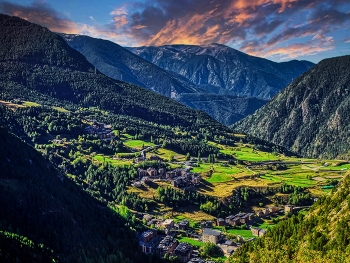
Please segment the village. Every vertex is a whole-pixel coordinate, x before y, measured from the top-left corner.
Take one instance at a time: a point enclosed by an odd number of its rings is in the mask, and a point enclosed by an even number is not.
[[[147,183],[147,181],[160,180],[165,181],[169,183],[174,187],[181,188],[188,188],[193,187],[199,185],[201,178],[198,174],[193,173],[192,174],[188,168],[179,168],[172,170],[168,171],[164,168],[157,169],[153,168],[143,169],[139,168],[138,170],[139,180],[135,181],[132,185],[136,187],[141,187],[141,185]]]
[[[296,207],[289,205],[282,207],[272,206],[260,209],[254,212],[248,213],[239,213],[234,215],[230,215],[224,218],[218,218],[213,221],[204,221],[199,224],[199,228],[191,227],[189,221],[185,219],[177,223],[171,218],[163,219],[146,213],[143,217],[143,221],[150,229],[143,232],[138,236],[139,244],[139,248],[143,253],[150,254],[156,254],[162,257],[176,256],[180,262],[189,263],[208,263],[213,261],[207,261],[201,258],[199,254],[198,247],[192,245],[188,242],[180,242],[176,239],[180,238],[184,235],[194,240],[204,243],[212,243],[218,246],[222,250],[223,255],[227,257],[231,255],[245,242],[250,242],[257,238],[266,234],[267,230],[265,229],[253,226],[257,220],[267,217],[276,217],[285,214],[294,213],[303,207]],[[227,238],[222,227],[231,228],[242,226],[246,225],[249,229],[254,237],[246,239],[238,235],[233,239]]]
[[[168,215],[164,218],[164,214],[143,214],[140,218],[147,229],[138,235],[139,247],[140,251],[147,254],[154,254],[164,258],[176,257],[181,262],[196,263],[211,263],[212,261],[201,258],[200,251],[198,244],[213,243],[219,247],[224,257],[228,257],[234,253],[243,243],[252,241],[265,235],[267,231],[266,226],[261,228],[259,222],[266,218],[273,218],[282,217],[286,214],[290,214],[298,211],[305,207],[297,207],[290,205],[286,205],[282,207],[273,206],[257,208],[248,212],[242,212],[221,218],[215,218],[215,220],[198,222],[195,225],[186,219],[178,220]],[[186,161],[172,163],[180,166],[182,168],[170,168],[167,161],[163,160],[160,156],[150,154],[161,145],[143,146],[138,150],[133,148],[131,153],[117,155],[112,158],[121,161],[131,161],[135,164],[142,164],[137,170],[137,177],[132,181],[131,186],[142,189],[153,182],[165,182],[175,188],[186,189],[196,189],[200,184],[202,179],[200,175],[191,171],[198,165],[199,161],[195,158],[191,158]],[[111,126],[103,123],[93,122],[93,125],[86,127],[85,131],[89,134],[97,135],[100,139],[107,140],[113,139],[114,135]],[[250,231],[249,239],[238,234],[232,235],[227,232],[230,230],[239,230]],[[202,157],[200,163],[208,163],[208,158]],[[151,165],[145,165],[148,161]]]

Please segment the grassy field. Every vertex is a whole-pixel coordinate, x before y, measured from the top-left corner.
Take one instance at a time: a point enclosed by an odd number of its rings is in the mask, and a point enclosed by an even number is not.
[[[95,160],[102,163],[105,162],[107,162],[113,165],[117,166],[124,165],[128,165],[132,164],[132,161],[130,160],[127,161],[123,160],[117,160],[113,159],[110,157],[102,155],[97,155],[93,157],[93,160]]]
[[[259,178],[251,179],[247,178],[243,178],[241,179],[237,179],[234,181],[229,181],[222,183],[211,183],[203,180],[198,190],[201,193],[220,198],[226,197],[232,194],[232,192],[235,188],[245,186],[255,187],[268,186],[269,182],[265,180]]]
[[[307,178],[305,174],[291,174],[288,173],[284,174],[277,174],[279,175],[273,174],[266,174],[259,177],[261,178],[270,181],[281,183],[284,183],[297,186],[307,187],[311,187],[316,185],[318,183],[314,180],[310,179]]]
[[[173,211],[173,217],[180,221],[184,219],[186,219],[193,223],[196,222],[198,223],[202,221],[210,221],[215,219],[216,218],[200,210],[197,210],[196,207],[192,207],[190,206],[188,207],[184,207],[178,208]]]
[[[186,237],[182,237],[180,238],[176,238],[180,241],[178,242],[185,242],[190,244],[194,246],[201,247],[205,244],[204,243],[198,240],[191,238]]]
[[[24,106],[31,107],[37,107],[42,106],[40,104],[33,102],[28,101],[24,101],[23,104]]]
[[[243,172],[248,172],[244,175],[251,174],[249,171],[246,171],[242,169],[240,169],[235,166],[223,166],[220,164],[215,164],[203,163],[198,167],[193,167],[193,168],[192,172],[201,174],[207,182],[214,183],[220,183],[230,181],[235,179],[234,175],[236,175]],[[208,175],[211,174],[211,176]]]
[[[124,140],[124,145],[128,146],[128,147],[140,150],[142,150],[144,146],[145,147],[153,146],[156,144],[142,140],[126,140],[125,142]]]
[[[270,161],[277,160],[281,158],[281,156],[272,154],[273,153],[268,153],[256,150],[250,147],[245,146],[247,145],[238,144],[238,147],[233,147],[222,145],[218,144],[220,145],[216,145],[220,148],[220,152],[230,155],[234,156],[236,159],[250,161]]]
[[[52,106],[52,108],[60,112],[66,113],[70,112],[69,111],[61,107]]]
[[[159,148],[151,152],[150,154],[159,156],[161,158],[164,160],[168,161],[170,160],[174,160],[178,162],[185,161],[185,155],[180,154],[174,151],[162,148]]]
[[[243,229],[244,230],[240,229],[230,229],[226,230],[227,233],[235,235],[239,235],[246,239],[248,239],[254,237],[254,236],[251,232],[251,230]]]

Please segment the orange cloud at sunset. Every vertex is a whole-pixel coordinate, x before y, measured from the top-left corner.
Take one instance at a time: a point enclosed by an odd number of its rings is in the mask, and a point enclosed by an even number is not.
[[[200,45],[214,43],[224,44],[251,54],[264,57],[297,58],[299,54],[312,54],[333,49],[340,43],[348,43],[348,37],[350,30],[350,3],[346,0],[315,0],[311,1],[305,0],[203,0],[199,1],[187,0],[166,1],[162,0],[147,0],[122,2],[121,6],[111,6],[104,23],[100,24],[95,13],[86,14],[88,21],[73,21],[55,10],[50,5],[43,1],[36,1],[27,6],[12,3],[0,0],[0,10],[5,13],[18,16],[47,27],[52,31],[87,35],[100,38],[106,38],[122,45],[136,46],[145,45],[186,44]],[[335,38],[335,31],[339,35]]]

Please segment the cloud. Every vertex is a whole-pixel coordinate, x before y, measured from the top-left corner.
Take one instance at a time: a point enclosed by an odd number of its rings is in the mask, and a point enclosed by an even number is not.
[[[241,50],[245,52],[255,56],[266,57],[277,57],[281,60],[285,60],[297,58],[301,56],[307,56],[314,55],[321,52],[329,51],[334,49],[334,41],[333,37],[327,37],[319,33],[318,32],[310,41],[289,44],[282,46],[278,46],[266,44],[262,44],[256,41],[247,43],[245,45]]]
[[[43,1],[35,1],[31,4],[27,6],[11,3],[7,1],[0,1],[0,11],[9,15],[17,16],[34,23],[39,24],[49,29],[54,32],[58,32],[62,33],[88,35],[94,37],[108,39],[121,44],[126,44],[133,37],[126,32],[119,32],[115,29],[125,26],[128,22],[125,11],[121,9],[117,9],[111,12],[111,14],[115,14],[112,24],[102,25],[97,24],[97,23],[93,16],[89,16],[90,20],[94,21],[94,25],[90,25],[85,23],[79,23],[71,20],[55,10],[48,4]]]
[[[332,49],[336,45],[332,35],[332,31],[350,29],[350,4],[345,0],[316,0],[312,1],[308,0],[204,0],[200,1],[186,0],[169,1],[155,0],[147,0],[141,3],[136,3],[127,7],[128,18],[129,24],[119,29],[123,32],[128,32],[139,45],[190,44],[206,44],[216,42],[233,46],[253,55],[259,55],[264,57],[279,56],[289,56],[293,58],[300,54],[312,54]],[[316,35],[324,37],[329,42],[315,43]],[[268,49],[264,53],[261,48]],[[333,41],[330,46],[330,37]],[[286,51],[289,47],[291,52]]]
[[[44,2],[40,1],[36,1],[28,6],[24,6],[11,3],[3,0],[0,4],[0,10],[4,13],[11,15],[20,17],[31,22],[39,24],[49,28],[51,30],[56,32],[77,33],[79,32],[78,25],[69,19],[62,16],[49,5]]]
[[[189,0],[166,1],[162,0],[132,0],[115,8],[105,16],[110,16],[110,23],[101,25],[90,15],[93,25],[75,22],[54,10],[50,5],[40,1],[36,1],[27,6],[13,4],[7,1],[0,2],[0,8],[2,12],[13,15],[17,15],[30,21],[45,26],[54,31],[69,33],[85,34],[95,37],[106,38],[123,45],[154,45],[177,44],[200,44],[218,43],[232,46],[250,54],[270,58],[290,56],[288,57],[293,58],[298,54],[312,54],[329,50],[335,47],[338,42],[347,43],[348,39],[344,40],[344,32],[350,32],[350,3],[346,0],[250,0],[203,0],[199,1]],[[343,37],[334,38],[337,34]]]

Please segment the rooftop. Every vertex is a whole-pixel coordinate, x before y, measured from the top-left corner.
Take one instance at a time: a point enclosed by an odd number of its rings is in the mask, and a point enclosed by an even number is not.
[[[189,253],[192,249],[193,248],[192,245],[191,245],[187,243],[182,242],[180,243],[179,243],[175,250],[175,254],[180,255],[178,254],[182,255],[185,255]]]
[[[203,231],[203,235],[208,235],[219,236],[221,235],[221,231],[215,230],[208,228],[204,228]]]

